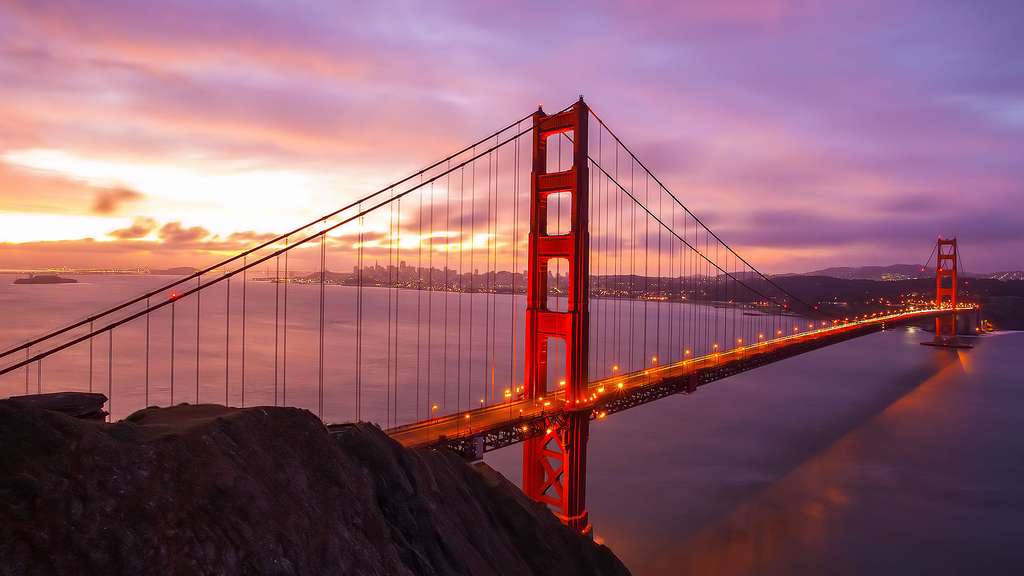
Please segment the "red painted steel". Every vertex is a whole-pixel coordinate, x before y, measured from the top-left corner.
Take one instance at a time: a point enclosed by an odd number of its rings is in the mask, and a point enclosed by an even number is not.
[[[550,420],[545,435],[528,439],[524,444],[523,491],[533,499],[548,504],[565,523],[583,533],[590,533],[590,528],[585,503],[586,463],[586,447],[589,428],[589,409],[574,409],[586,398],[588,382],[588,352],[589,326],[588,303],[588,196],[587,141],[588,109],[582,98],[567,111],[547,116],[540,108],[534,115],[526,324],[525,371],[525,398],[529,400],[541,398],[547,393],[548,341],[553,337],[565,342],[566,358],[565,397],[566,415],[557,422]],[[567,311],[559,312],[548,309],[548,266],[551,259],[564,259],[568,262]],[[549,137],[572,132],[573,164],[568,170],[548,173],[547,148]],[[548,234],[548,197],[556,193],[570,195],[569,230],[563,234]]]
[[[957,238],[949,239],[938,238],[936,252],[936,296],[935,305],[940,308],[949,307],[953,309],[957,309],[958,264]],[[955,338],[957,334],[957,322],[956,313],[945,316],[935,318],[935,341],[942,341]]]

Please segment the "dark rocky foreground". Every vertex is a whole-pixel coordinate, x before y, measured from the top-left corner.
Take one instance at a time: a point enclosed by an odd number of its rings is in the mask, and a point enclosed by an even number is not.
[[[560,574],[628,574],[611,552],[563,527],[546,509],[526,499],[515,487],[485,465],[474,468],[450,452],[404,449],[371,425],[354,425],[332,437],[308,411],[284,408],[232,409],[210,405],[149,408],[113,425],[78,418],[24,402],[1,400],[0,405],[0,574]]]

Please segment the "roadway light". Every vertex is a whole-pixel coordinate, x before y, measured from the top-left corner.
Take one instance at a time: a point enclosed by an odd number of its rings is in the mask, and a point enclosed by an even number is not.
[[[620,381],[617,385],[618,390],[619,389],[623,389],[624,388],[624,384],[621,382]]]
[[[565,387],[566,383],[566,380],[560,380],[559,385],[559,387]]]
[[[687,349],[684,352],[685,355],[691,355],[691,350]]]
[[[612,367],[612,371],[614,372],[619,370],[619,366],[618,364],[614,364]]]
[[[658,362],[658,358],[657,356],[653,356],[651,359],[652,364],[656,364]]]

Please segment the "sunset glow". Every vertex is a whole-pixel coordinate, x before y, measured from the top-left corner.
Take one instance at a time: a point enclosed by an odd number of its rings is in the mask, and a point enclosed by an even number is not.
[[[197,265],[252,244],[248,239],[292,228],[401,177],[542,102],[558,108],[581,94],[612,119],[671,189],[726,240],[768,272],[801,271],[834,264],[880,264],[879,251],[892,261],[923,262],[929,248],[921,239],[943,234],[970,239],[977,269],[1020,267],[1022,216],[998,207],[1023,194],[1024,170],[1015,151],[1024,148],[1024,88],[1017,64],[997,58],[1016,33],[1009,19],[966,6],[920,21],[918,2],[820,6],[812,10],[787,2],[713,4],[644,3],[649,10],[605,6],[569,35],[553,39],[530,26],[529,8],[512,17],[491,6],[464,10],[447,3],[398,10],[386,3],[352,7],[310,3],[301,11],[282,6],[230,8],[195,2],[145,6],[111,1],[83,5],[43,2],[0,6],[0,128],[0,242],[5,243],[0,266]],[[491,247],[486,235],[436,231],[431,243],[437,253]],[[400,252],[419,250],[418,233],[403,222],[395,240]],[[543,8],[550,19],[575,11],[575,7]],[[82,242],[105,244],[101,252],[85,250]],[[899,41],[885,30],[900,28]]]

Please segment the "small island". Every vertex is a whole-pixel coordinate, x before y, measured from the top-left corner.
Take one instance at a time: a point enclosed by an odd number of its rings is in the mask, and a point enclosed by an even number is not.
[[[26,278],[19,278],[14,280],[14,284],[56,284],[77,283],[77,279],[65,278],[51,274],[33,274]]]

